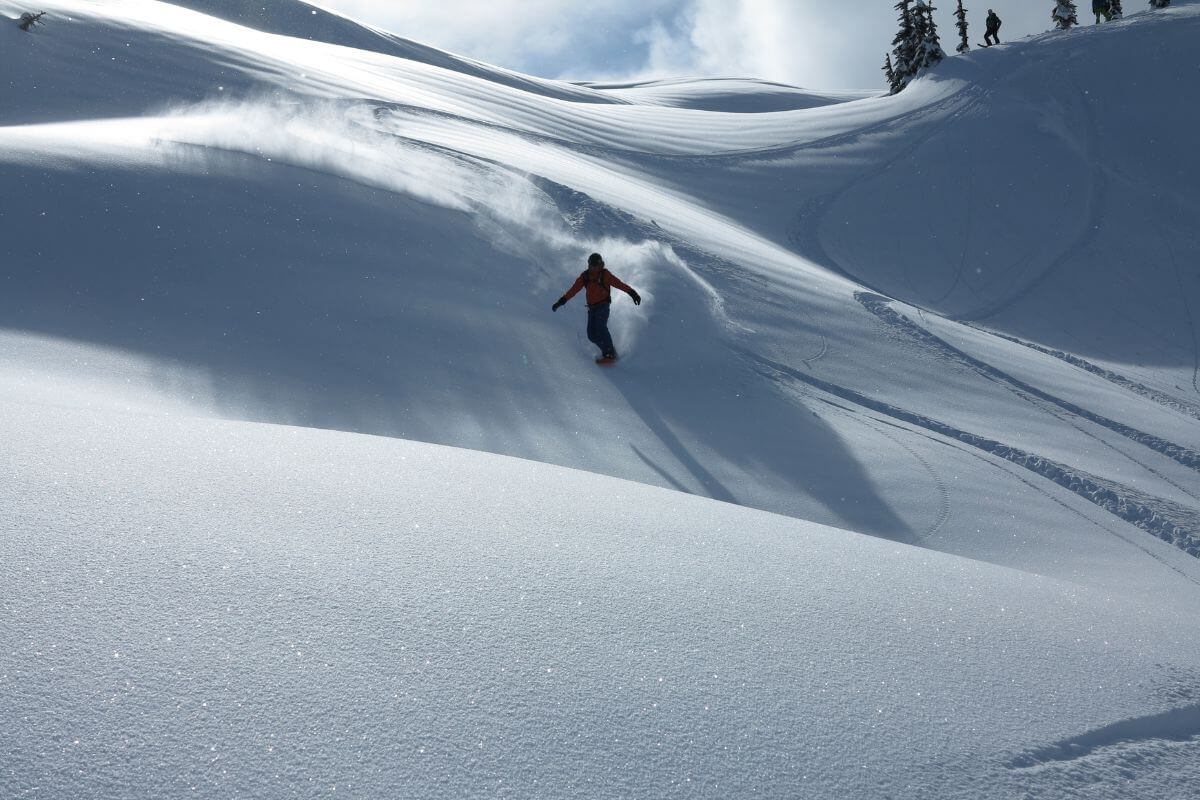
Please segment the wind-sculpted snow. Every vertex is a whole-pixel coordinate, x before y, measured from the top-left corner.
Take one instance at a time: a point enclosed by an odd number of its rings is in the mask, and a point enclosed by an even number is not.
[[[1160,79],[1192,69],[1199,5],[951,58],[897,96],[831,96],[749,79],[689,79],[620,86],[553,82],[497,70],[298,3],[50,0],[45,27],[0,27],[0,442],[0,642],[0,795],[101,796],[462,796],[1189,797],[1200,662],[1190,630],[1200,599],[1197,366],[1194,109]],[[618,292],[611,309],[619,366],[596,370],[580,298],[550,311],[594,250],[643,297],[640,307]]]

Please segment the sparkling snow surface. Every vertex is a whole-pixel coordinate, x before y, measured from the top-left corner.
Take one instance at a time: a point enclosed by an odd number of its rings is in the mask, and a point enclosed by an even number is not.
[[[1080,736],[1148,760],[1161,754],[1191,763],[1171,778],[1196,783],[1200,751],[1200,721],[1198,658],[1196,593],[1172,603],[1130,597],[620,480],[497,456],[374,437],[243,423],[61,409],[48,430],[43,406],[3,405],[5,556],[0,707],[5,796],[322,796],[333,792],[372,797],[548,796],[913,796],[999,796],[1057,781],[1089,757],[1061,743]],[[1136,722],[1172,710],[1184,716],[1177,725]],[[1115,719],[1135,728],[1132,738],[1102,732]],[[1090,779],[1124,786],[1122,778],[1090,771]],[[1063,759],[1031,770],[1043,750]]]
[[[1200,240],[1196,235],[1200,108],[1175,85],[1195,75],[1200,6],[1192,3],[955,57],[896,97],[831,95],[747,79],[685,79],[619,86],[546,82],[454,56],[298,2],[52,0],[32,34],[0,23],[0,733],[0,797],[608,797],[1200,797]],[[603,372],[592,366],[579,301],[549,312],[594,249],[645,298],[638,308],[620,295],[611,313],[621,364]]]

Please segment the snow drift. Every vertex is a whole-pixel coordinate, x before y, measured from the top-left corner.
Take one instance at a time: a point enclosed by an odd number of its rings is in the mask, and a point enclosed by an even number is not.
[[[318,794],[468,796],[772,795],[942,797],[1187,795],[1196,784],[1200,658],[1193,635],[1200,577],[1200,415],[1196,331],[1194,114],[1158,76],[1188,69],[1200,11],[1194,4],[954,58],[896,97],[830,96],[748,80],[694,80],[625,86],[564,84],[520,76],[403,40],[305,4],[56,0],[36,33],[0,28],[0,217],[6,248],[0,304],[0,449],[4,595],[0,787],[6,795]],[[613,306],[620,368],[596,371],[576,306],[548,309],[595,249],[646,301]],[[1145,141],[1149,117],[1171,121]]]

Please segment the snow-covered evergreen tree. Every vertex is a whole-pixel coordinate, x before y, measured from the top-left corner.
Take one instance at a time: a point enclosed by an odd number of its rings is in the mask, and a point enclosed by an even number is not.
[[[953,13],[957,18],[956,25],[960,35],[960,42],[955,51],[959,53],[964,53],[970,50],[968,33],[967,12],[963,5],[963,0],[957,0],[957,10]]]
[[[926,36],[926,21],[921,9],[921,0],[914,0],[916,6],[911,9],[912,53],[909,69],[912,78],[916,77],[921,65],[923,44]]]
[[[913,70],[914,76],[922,70],[938,63],[946,57],[945,53],[941,46],[933,14],[936,9],[932,4],[931,0],[915,0],[916,5],[913,9],[914,21],[914,33],[916,44],[916,51],[914,55]]]
[[[1076,4],[1070,0],[1057,0],[1056,5],[1052,13],[1052,20],[1060,30],[1065,30],[1078,24]]]
[[[1118,19],[1123,18],[1123,12],[1121,0],[1111,0],[1110,5],[1110,19]]]
[[[914,23],[914,16],[911,7],[912,0],[898,0],[894,8],[900,12],[899,21],[899,29],[893,40],[893,47],[891,60],[894,73],[892,94],[901,91],[915,75],[913,64],[916,47]]]
[[[934,7],[925,0],[899,0],[895,7],[900,13],[900,28],[893,41],[894,46],[891,59],[894,77],[892,93],[900,91],[925,68],[932,66],[946,57],[941,47],[933,15]]]
[[[891,55],[887,54],[885,57],[885,63],[883,68],[889,87],[891,94],[898,92],[901,87],[898,85],[897,76],[892,64]]]
[[[1155,9],[1159,9],[1168,7],[1170,3],[1170,0],[1150,0],[1149,4],[1151,8]]]

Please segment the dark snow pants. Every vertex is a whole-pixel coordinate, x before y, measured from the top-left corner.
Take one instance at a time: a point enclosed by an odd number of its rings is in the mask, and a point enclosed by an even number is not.
[[[608,321],[610,309],[610,303],[600,303],[588,307],[587,336],[591,342],[600,348],[602,356],[615,356],[615,349],[608,328]]]
[[[988,28],[984,38],[986,44],[990,45],[995,44],[999,44],[998,29]]]

